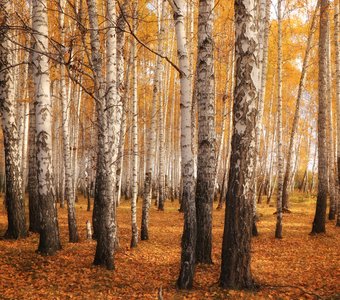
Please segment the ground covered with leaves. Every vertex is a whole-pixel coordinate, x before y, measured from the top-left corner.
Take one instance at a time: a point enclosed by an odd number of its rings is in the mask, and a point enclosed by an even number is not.
[[[136,249],[130,249],[130,210],[128,201],[122,203],[118,209],[120,247],[115,256],[116,269],[112,272],[92,265],[95,249],[95,241],[86,240],[86,220],[91,220],[91,212],[87,212],[85,200],[81,198],[77,205],[77,218],[81,242],[76,244],[68,243],[67,216],[66,208],[58,210],[62,244],[63,248],[54,256],[48,257],[37,254],[38,234],[32,234],[26,239],[17,241],[0,239],[0,299],[157,299],[157,290],[162,287],[163,299],[340,299],[340,228],[336,228],[333,222],[327,222],[327,234],[315,236],[309,235],[315,207],[315,199],[297,194],[292,200],[292,214],[284,214],[283,227],[283,240],[274,239],[275,221],[274,208],[267,205],[259,205],[260,219],[258,223],[259,236],[252,241],[252,270],[254,278],[260,287],[255,291],[222,290],[218,285],[224,217],[224,210],[214,211],[213,238],[213,258],[214,264],[197,266],[193,291],[188,292],[176,291],[175,282],[179,272],[180,242],[184,215],[178,212],[178,204],[167,202],[165,212],[159,212],[153,207],[151,212],[150,241],[141,241]],[[0,235],[3,236],[6,228],[6,215],[0,198]],[[139,217],[141,204],[139,203]]]

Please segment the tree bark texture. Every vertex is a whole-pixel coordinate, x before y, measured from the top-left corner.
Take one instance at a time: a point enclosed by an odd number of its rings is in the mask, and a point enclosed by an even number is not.
[[[93,218],[93,222],[96,222],[96,227],[94,226],[97,242],[94,264],[105,266],[110,270],[114,270],[114,247],[116,231],[115,214],[115,205],[113,197],[115,168],[115,152],[118,147],[117,138],[119,135],[119,127],[115,119],[115,111],[117,103],[116,86],[116,31],[114,26],[115,22],[115,1],[111,0],[106,0],[107,17],[108,29],[106,35],[106,79],[106,83],[102,72],[103,66],[99,35],[98,18],[95,0],[87,0],[89,16],[89,21],[91,29],[90,35],[91,51],[91,63],[94,76],[98,133],[97,171],[96,175],[95,194]]]
[[[177,286],[181,289],[188,289],[192,288],[195,268],[195,254],[197,227],[196,220],[195,191],[194,157],[192,151],[192,139],[191,106],[192,105],[190,72],[189,67],[189,60],[183,11],[184,7],[184,0],[169,0],[173,13],[174,18],[177,43],[177,53],[179,62],[180,74],[180,96],[181,118],[181,171],[183,183],[182,192],[182,200],[184,211],[184,226],[181,247],[181,265],[179,277],[177,280]]]
[[[198,105],[198,146],[197,169],[196,206],[197,228],[196,255],[196,263],[212,263],[211,253],[212,249],[212,210],[214,197],[215,169],[216,152],[215,147],[216,140],[215,127],[215,92],[214,63],[213,26],[213,16],[214,0],[200,0],[199,5],[198,34],[198,52],[196,74],[197,86],[196,93],[196,97]]]
[[[50,87],[48,56],[41,54],[48,51],[48,37],[47,0],[33,0],[33,15],[32,17],[34,46],[33,63],[33,72],[35,87],[35,98],[36,138],[38,189],[38,195],[41,221],[40,226],[40,236],[38,250],[41,254],[49,255],[53,255],[56,251],[61,249],[55,196],[54,189],[52,162],[52,125]]]
[[[60,93],[62,108],[62,129],[64,160],[65,184],[65,195],[67,203],[69,237],[69,241],[74,243],[79,241],[76,219],[75,206],[75,196],[73,184],[73,177],[71,159],[69,128],[70,114],[70,107],[66,92],[65,67],[64,65],[60,65]],[[61,33],[61,43],[64,44],[65,40],[64,13],[62,12],[64,5],[64,1],[60,0],[59,5],[61,9],[61,12],[59,12],[59,25]],[[63,54],[61,51],[61,57],[63,60]]]
[[[230,168],[226,201],[226,208],[222,250],[222,261],[220,279],[220,287],[241,289],[252,288],[254,284],[250,268],[251,254],[252,204],[254,189],[255,145],[256,103],[258,97],[259,81],[258,49],[258,39],[256,21],[256,0],[235,0],[235,40],[236,78],[234,96],[233,119],[233,131],[231,149]]]
[[[4,140],[5,160],[6,187],[5,196],[5,201],[7,210],[8,226],[5,236],[6,238],[15,239],[23,238],[27,236],[25,217],[24,201],[22,185],[22,174],[20,166],[21,162],[19,158],[19,137],[16,116],[17,115],[13,73],[13,68],[11,68],[11,44],[8,35],[10,34],[9,29],[10,23],[9,18],[10,10],[8,1],[0,1],[0,17],[1,15],[0,31],[0,109],[2,117],[2,128]]]
[[[319,67],[318,90],[318,98],[319,102],[318,109],[318,192],[317,197],[316,210],[312,228],[312,234],[323,233],[327,230],[325,228],[328,185],[328,173],[327,150],[327,104],[327,43],[327,29],[329,20],[328,16],[329,12],[329,0],[320,0],[320,13],[319,50]]]
[[[340,26],[340,16],[339,12],[340,2],[339,0],[334,0],[334,30],[335,54],[335,58],[336,62],[335,65],[336,69],[336,73],[335,77],[336,77],[335,83],[336,87],[336,102],[337,124],[337,161],[338,179],[337,177],[338,183],[338,189],[340,186],[340,171],[339,173],[340,167],[340,127],[340,38],[339,34]],[[338,190],[337,205],[337,218],[336,225],[340,227],[340,201],[339,192]]]
[[[277,95],[277,158],[278,178],[277,207],[277,218],[275,234],[275,238],[282,238],[282,201],[283,179],[283,174],[284,162],[283,158],[282,133],[282,75],[282,0],[278,0],[278,42],[277,46],[278,54],[278,59],[277,74],[278,78],[277,87],[278,88]]]

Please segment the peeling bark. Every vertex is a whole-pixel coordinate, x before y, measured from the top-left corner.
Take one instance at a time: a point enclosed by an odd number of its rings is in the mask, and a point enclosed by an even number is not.
[[[222,250],[222,261],[220,279],[220,286],[224,288],[242,289],[253,288],[254,284],[250,268],[251,254],[252,205],[253,204],[255,156],[255,135],[256,113],[256,102],[258,97],[259,81],[258,40],[256,21],[256,0],[235,0],[235,42],[236,76],[233,113],[233,132],[231,148],[230,168],[226,201],[226,208]]]

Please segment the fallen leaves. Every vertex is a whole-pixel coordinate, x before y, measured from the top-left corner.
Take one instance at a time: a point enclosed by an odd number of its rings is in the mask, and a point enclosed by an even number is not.
[[[63,249],[54,256],[50,257],[41,256],[35,253],[38,243],[38,234],[32,234],[25,240],[14,241],[0,240],[0,299],[157,299],[157,289],[162,286],[164,299],[317,299],[318,295],[322,297],[339,297],[340,255],[338,245],[340,244],[339,231],[330,221],[327,225],[327,234],[319,236],[309,236],[314,210],[314,202],[307,199],[305,202],[297,201],[292,197],[292,214],[284,215],[283,232],[283,240],[274,239],[275,222],[274,209],[263,205],[258,206],[262,216],[258,224],[260,236],[254,239],[252,245],[252,270],[255,280],[262,286],[256,291],[243,291],[223,290],[218,286],[223,228],[224,210],[214,211],[213,242],[213,265],[197,265],[193,291],[176,291],[175,284],[179,271],[180,245],[183,217],[177,210],[177,204],[167,202],[165,212],[159,213],[153,208],[151,212],[150,241],[140,241],[137,249],[130,249],[130,210],[128,202],[123,202],[118,209],[118,218],[120,238],[120,247],[115,256],[116,270],[112,272],[92,265],[96,242],[86,240],[86,220],[91,219],[91,212],[86,211],[85,200],[80,197],[80,201],[77,205],[77,215],[80,232],[81,242],[77,244],[68,244],[67,215],[66,209],[59,209],[59,222]],[[0,235],[6,230],[6,216],[0,206]]]

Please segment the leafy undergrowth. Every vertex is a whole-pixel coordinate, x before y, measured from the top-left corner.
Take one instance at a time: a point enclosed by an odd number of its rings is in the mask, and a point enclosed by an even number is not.
[[[0,240],[0,299],[157,299],[157,289],[162,286],[164,299],[340,299],[339,280],[340,276],[339,229],[335,227],[333,222],[327,222],[327,234],[315,236],[309,236],[313,217],[315,202],[307,198],[301,201],[302,195],[297,195],[292,201],[292,214],[284,214],[283,240],[274,239],[275,221],[274,208],[266,205],[259,205],[260,220],[258,224],[259,236],[253,239],[252,250],[252,273],[260,288],[256,291],[221,290],[218,285],[224,216],[224,211],[214,211],[213,241],[213,265],[199,265],[196,270],[194,289],[189,292],[177,291],[174,286],[179,271],[180,245],[183,215],[177,211],[178,204],[167,202],[165,212],[159,212],[152,207],[150,229],[150,240],[141,242],[136,249],[130,249],[130,213],[129,202],[123,202],[118,209],[118,216],[120,240],[120,247],[115,256],[116,270],[112,272],[92,265],[96,242],[86,240],[86,220],[91,220],[91,212],[87,212],[85,201],[82,197],[77,205],[78,226],[81,240],[78,244],[68,244],[67,217],[67,209],[59,209],[59,222],[63,249],[52,257],[46,257],[36,254],[38,235],[33,233],[25,240],[14,241]],[[3,209],[1,198],[0,213],[0,235],[3,235],[6,228],[6,215]]]

